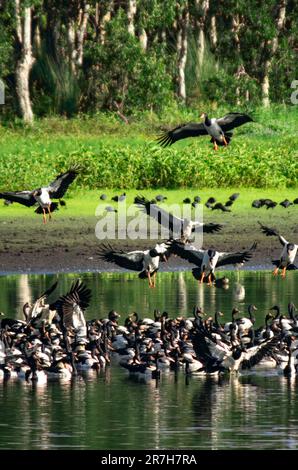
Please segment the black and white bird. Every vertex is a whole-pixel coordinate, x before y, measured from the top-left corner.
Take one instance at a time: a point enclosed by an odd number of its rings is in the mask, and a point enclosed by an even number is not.
[[[190,240],[192,233],[201,229],[205,233],[210,233],[219,232],[223,226],[219,224],[211,223],[204,224],[204,223],[197,221],[193,221],[187,218],[182,219],[168,212],[164,209],[154,204],[151,204],[149,200],[141,196],[137,196],[134,201],[141,209],[158,222],[162,226],[169,230],[170,237],[175,238],[181,238],[182,242],[186,242]]]
[[[279,269],[283,269],[281,274],[284,279],[286,276],[286,270],[294,270],[298,269],[298,267],[294,264],[298,249],[298,245],[294,243],[287,241],[279,232],[274,229],[265,226],[258,222],[261,228],[261,231],[267,236],[276,236],[279,240],[283,247],[279,260],[272,260],[272,262],[276,267],[273,272],[273,275],[278,275]]]
[[[253,120],[251,117],[245,114],[232,112],[219,119],[213,118],[210,119],[206,113],[203,113],[200,117],[204,119],[202,123],[197,123],[191,122],[177,127],[163,134],[157,139],[158,143],[165,147],[173,144],[177,141],[185,138],[206,135],[211,135],[211,141],[214,145],[214,150],[218,150],[218,145],[223,146],[227,146],[232,138],[231,130]]]
[[[170,255],[170,250],[172,242],[169,241],[161,244],[156,244],[154,248],[148,249],[143,251],[139,250],[128,252],[121,250],[116,250],[110,245],[102,245],[102,246],[98,253],[101,260],[114,263],[124,268],[131,270],[140,272],[139,277],[141,279],[148,279],[150,289],[151,288],[155,288],[156,276],[159,266],[160,260],[167,261],[167,259]]]
[[[35,212],[39,214],[43,213],[43,223],[47,223],[47,214],[50,221],[51,215],[52,211],[58,210],[58,202],[52,202],[52,199],[61,199],[66,192],[69,186],[74,180],[79,173],[78,168],[73,167],[66,172],[60,174],[47,186],[41,187],[30,191],[28,190],[12,192],[0,192],[0,198],[19,203],[28,207],[34,206],[35,204],[39,205]]]
[[[193,275],[200,283],[204,283],[204,278],[208,276],[208,285],[213,285],[213,281],[215,281],[215,277],[214,273],[216,267],[224,266],[229,264],[236,265],[249,261],[253,255],[257,245],[254,243],[251,248],[243,252],[237,252],[231,253],[225,252],[221,252],[211,249],[206,250],[198,249],[192,245],[185,245],[180,242],[174,241],[172,244],[171,249],[172,253],[177,255],[196,265],[197,267],[192,270]]]
[[[73,281],[70,291],[67,294],[60,297],[51,308],[55,307],[61,320],[63,327],[67,330],[72,329],[75,333],[77,338],[86,338],[87,332],[86,322],[84,312],[89,305],[92,297],[91,291],[81,280]]]

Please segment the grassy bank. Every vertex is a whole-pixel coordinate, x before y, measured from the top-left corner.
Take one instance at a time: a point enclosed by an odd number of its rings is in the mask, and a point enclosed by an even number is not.
[[[298,205],[294,205],[286,209],[279,205],[276,208],[267,210],[266,208],[255,209],[251,207],[252,200],[260,198],[269,198],[279,203],[285,199],[292,201],[298,197],[298,189],[292,188],[285,188],[281,189],[271,188],[264,189],[260,188],[241,188],[234,187],[230,188],[210,188],[198,189],[190,188],[186,189],[170,190],[165,188],[161,188],[154,190],[126,190],[126,199],[125,204],[127,208],[133,204],[135,196],[139,194],[144,196],[150,200],[160,194],[168,198],[161,206],[168,210],[168,206],[179,204],[182,205],[183,200],[188,197],[193,200],[194,196],[200,195],[203,205],[211,195],[219,202],[225,203],[231,194],[240,191],[240,195],[232,207],[232,213],[223,213],[220,211],[213,211],[203,206],[204,215],[207,219],[226,220],[232,219],[236,217],[248,217],[252,219],[264,220],[268,223],[277,222],[284,216],[297,218]],[[94,217],[97,207],[113,206],[117,210],[119,204],[112,201],[112,197],[123,192],[122,188],[113,190],[108,189],[88,190],[80,189],[65,197],[66,207],[60,207],[59,211],[54,213],[54,218],[62,219],[66,217]],[[6,207],[0,200],[0,217],[18,217],[36,220],[41,220],[41,216],[34,213],[34,208],[28,208],[16,203]],[[100,200],[100,196],[103,192],[108,196],[105,201]]]
[[[16,204],[6,207],[0,203],[0,224],[1,230],[0,251],[1,257],[0,272],[42,271],[53,272],[59,270],[75,270],[104,269],[111,269],[116,267],[107,263],[100,262],[96,254],[101,241],[95,235],[95,230],[99,217],[95,215],[95,210],[99,203],[99,196],[102,190],[92,191],[80,190],[75,196],[66,198],[67,206],[54,213],[53,221],[43,226],[41,215],[36,215],[33,208],[27,208]],[[298,196],[296,189],[248,189],[240,189],[240,196],[232,207],[232,213],[224,213],[204,208],[204,221],[222,223],[224,227],[220,233],[204,235],[204,247],[213,247],[221,251],[236,251],[246,249],[256,241],[258,245],[257,251],[250,265],[270,266],[270,261],[280,255],[281,245],[275,237],[267,237],[262,234],[257,222],[260,221],[267,225],[275,227],[291,240],[295,241],[297,234],[297,205],[285,209],[279,205],[274,209],[253,209],[250,204],[254,198],[269,197],[279,202],[286,198],[292,200]],[[199,191],[194,189],[180,190],[168,190],[164,189],[139,191],[150,199],[160,193],[168,197],[167,204],[181,203],[185,197],[201,196],[203,201],[212,196],[223,203],[237,188],[217,189],[212,188]],[[142,240],[110,240],[113,246],[127,250],[149,247],[154,242],[148,239]],[[127,193],[127,207],[131,204],[138,191],[130,189]],[[108,198],[103,204],[117,206],[110,198],[118,191],[106,190]],[[189,264],[173,257],[173,263],[190,268]]]
[[[169,113],[159,118],[150,114],[132,117],[128,126],[114,116],[102,115],[70,120],[54,118],[41,120],[31,129],[13,124],[0,128],[1,147],[0,152],[0,190],[8,190],[37,187],[51,180],[59,171],[64,170],[74,163],[79,163],[85,171],[77,180],[71,193],[76,195],[78,189],[96,190],[100,188],[141,189],[162,187],[166,188],[243,187],[253,187],[268,188],[272,187],[287,188],[296,187],[298,179],[298,108],[293,106],[289,108],[278,107],[269,111],[255,110],[252,114],[256,122],[236,129],[232,144],[214,153],[207,137],[188,139],[179,142],[170,148],[162,149],[153,141],[162,127],[171,128],[179,123],[198,119],[199,110],[186,110]],[[209,113],[216,116],[224,114],[228,110],[217,110]]]

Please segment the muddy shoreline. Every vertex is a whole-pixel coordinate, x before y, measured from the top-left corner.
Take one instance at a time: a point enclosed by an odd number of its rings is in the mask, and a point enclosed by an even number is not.
[[[47,225],[41,225],[40,220],[28,218],[7,218],[0,220],[1,243],[0,248],[0,271],[1,275],[18,273],[86,272],[90,271],[101,272],[123,272],[120,268],[115,265],[98,260],[97,252],[101,242],[95,236],[95,226],[97,221],[96,217],[69,217],[57,218]],[[256,241],[258,245],[255,257],[241,269],[272,269],[271,260],[280,256],[281,246],[275,237],[268,238],[262,235],[257,224],[260,217],[256,215],[256,219],[250,217],[247,221],[242,217],[235,215],[224,220],[219,217],[212,217],[212,221],[224,223],[224,229],[218,234],[204,236],[204,248],[213,247],[221,251],[236,251],[248,249]],[[155,241],[147,240],[113,240],[109,242],[114,246],[123,250],[146,249]],[[160,271],[189,270],[194,266],[176,257],[171,257],[168,263],[162,263]],[[294,234],[293,238],[297,238],[298,227],[294,217],[288,217],[284,214],[283,220],[274,221],[283,228],[283,233]]]

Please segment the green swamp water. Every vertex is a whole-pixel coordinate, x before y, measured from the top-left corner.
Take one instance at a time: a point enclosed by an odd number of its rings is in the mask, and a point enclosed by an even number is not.
[[[104,372],[91,372],[78,377],[69,383],[49,382],[45,385],[32,385],[15,379],[0,383],[0,449],[215,449],[298,449],[298,403],[297,399],[298,381],[295,377],[290,380],[278,375],[275,371],[262,372],[221,379],[190,377],[188,381],[182,371],[175,376],[173,372],[163,373],[159,385],[151,380],[145,383],[133,380],[117,365],[113,364]],[[9,316],[22,318],[21,307],[24,302],[39,296],[57,277],[59,281],[57,292],[50,300],[67,291],[72,281],[78,277],[82,278],[93,291],[92,303],[86,314],[87,318],[104,318],[110,309],[117,309],[123,321],[127,314],[136,311],[142,316],[151,316],[154,309],[167,310],[171,318],[178,315],[192,315],[193,305],[200,305],[209,315],[220,309],[225,313],[223,321],[229,321],[233,306],[237,306],[242,314],[246,314],[248,303],[254,303],[257,307],[257,325],[261,325],[269,308],[278,303],[285,313],[288,302],[293,301],[298,307],[297,272],[288,273],[286,280],[274,279],[270,272],[236,271],[225,273],[231,281],[228,289],[209,288],[205,285],[199,286],[189,272],[163,273],[158,274],[156,290],[149,289],[147,283],[130,274],[97,274],[21,275],[0,277],[0,310]]]

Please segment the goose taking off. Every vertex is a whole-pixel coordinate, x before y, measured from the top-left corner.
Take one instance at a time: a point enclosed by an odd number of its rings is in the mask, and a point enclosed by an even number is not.
[[[53,285],[37,298],[33,305],[26,303],[23,307],[23,312],[25,317],[28,324],[32,325],[36,328],[39,328],[43,322],[51,324],[52,320],[55,315],[55,310],[50,309],[50,305],[45,303],[46,299],[52,294],[58,285],[58,280]]]
[[[204,120],[200,123],[191,122],[177,127],[163,134],[157,139],[158,143],[165,147],[173,144],[179,140],[190,137],[195,137],[203,135],[211,135],[211,141],[214,145],[214,150],[218,150],[218,145],[223,146],[227,146],[232,138],[231,130],[248,122],[253,122],[253,119],[248,115],[240,113],[230,113],[219,119],[213,118],[210,119],[205,112],[201,116]]]
[[[86,322],[84,312],[90,303],[91,297],[91,291],[81,280],[77,280],[72,285],[71,289],[67,294],[62,296],[56,301],[54,305],[62,321],[63,325],[66,329],[73,328],[78,337],[86,337],[87,333]]]
[[[144,251],[139,250],[128,252],[121,250],[114,250],[112,246],[108,245],[103,245],[101,249],[98,253],[100,258],[108,262],[115,263],[120,266],[130,270],[139,271],[139,279],[148,279],[150,289],[155,287],[155,282],[156,274],[159,268],[159,264],[160,260],[166,261],[170,253],[171,242],[165,242],[167,243],[156,244],[155,247]],[[153,277],[153,281],[152,283],[151,277]]]
[[[77,168],[70,168],[67,172],[59,174],[48,186],[35,189],[31,191],[25,190],[26,191],[6,192],[0,193],[0,198],[14,202],[16,202],[29,207],[34,206],[37,202],[40,206],[34,211],[39,214],[43,213],[43,223],[47,223],[46,210],[51,220],[51,214],[54,210],[58,210],[58,203],[51,200],[52,199],[61,199],[66,192],[69,186],[75,179],[79,172]]]
[[[255,242],[249,250],[242,252],[229,253],[216,251],[212,249],[206,250],[198,249],[191,245],[186,246],[180,242],[174,241],[171,248],[172,253],[176,254],[182,258],[187,260],[199,267],[192,270],[192,272],[194,277],[203,283],[206,276],[208,276],[208,285],[212,285],[215,280],[214,272],[216,267],[232,264],[238,264],[250,260],[257,245]]]
[[[211,233],[218,232],[222,229],[222,225],[213,223],[205,224],[201,222],[189,220],[190,219],[181,219],[168,212],[164,209],[154,204],[151,204],[149,200],[141,196],[137,196],[134,201],[143,211],[156,220],[160,224],[166,228],[170,231],[170,237],[174,234],[178,235],[184,241],[189,241],[191,234],[197,230],[201,227],[204,233]]]
[[[283,269],[281,274],[284,279],[286,276],[286,270],[294,270],[298,269],[294,263],[298,249],[298,245],[293,243],[288,242],[287,240],[274,229],[265,226],[258,222],[261,228],[261,231],[267,236],[275,236],[279,238],[279,240],[283,247],[279,260],[273,260],[272,262],[276,267],[273,272],[273,275],[278,275],[279,269]]]

